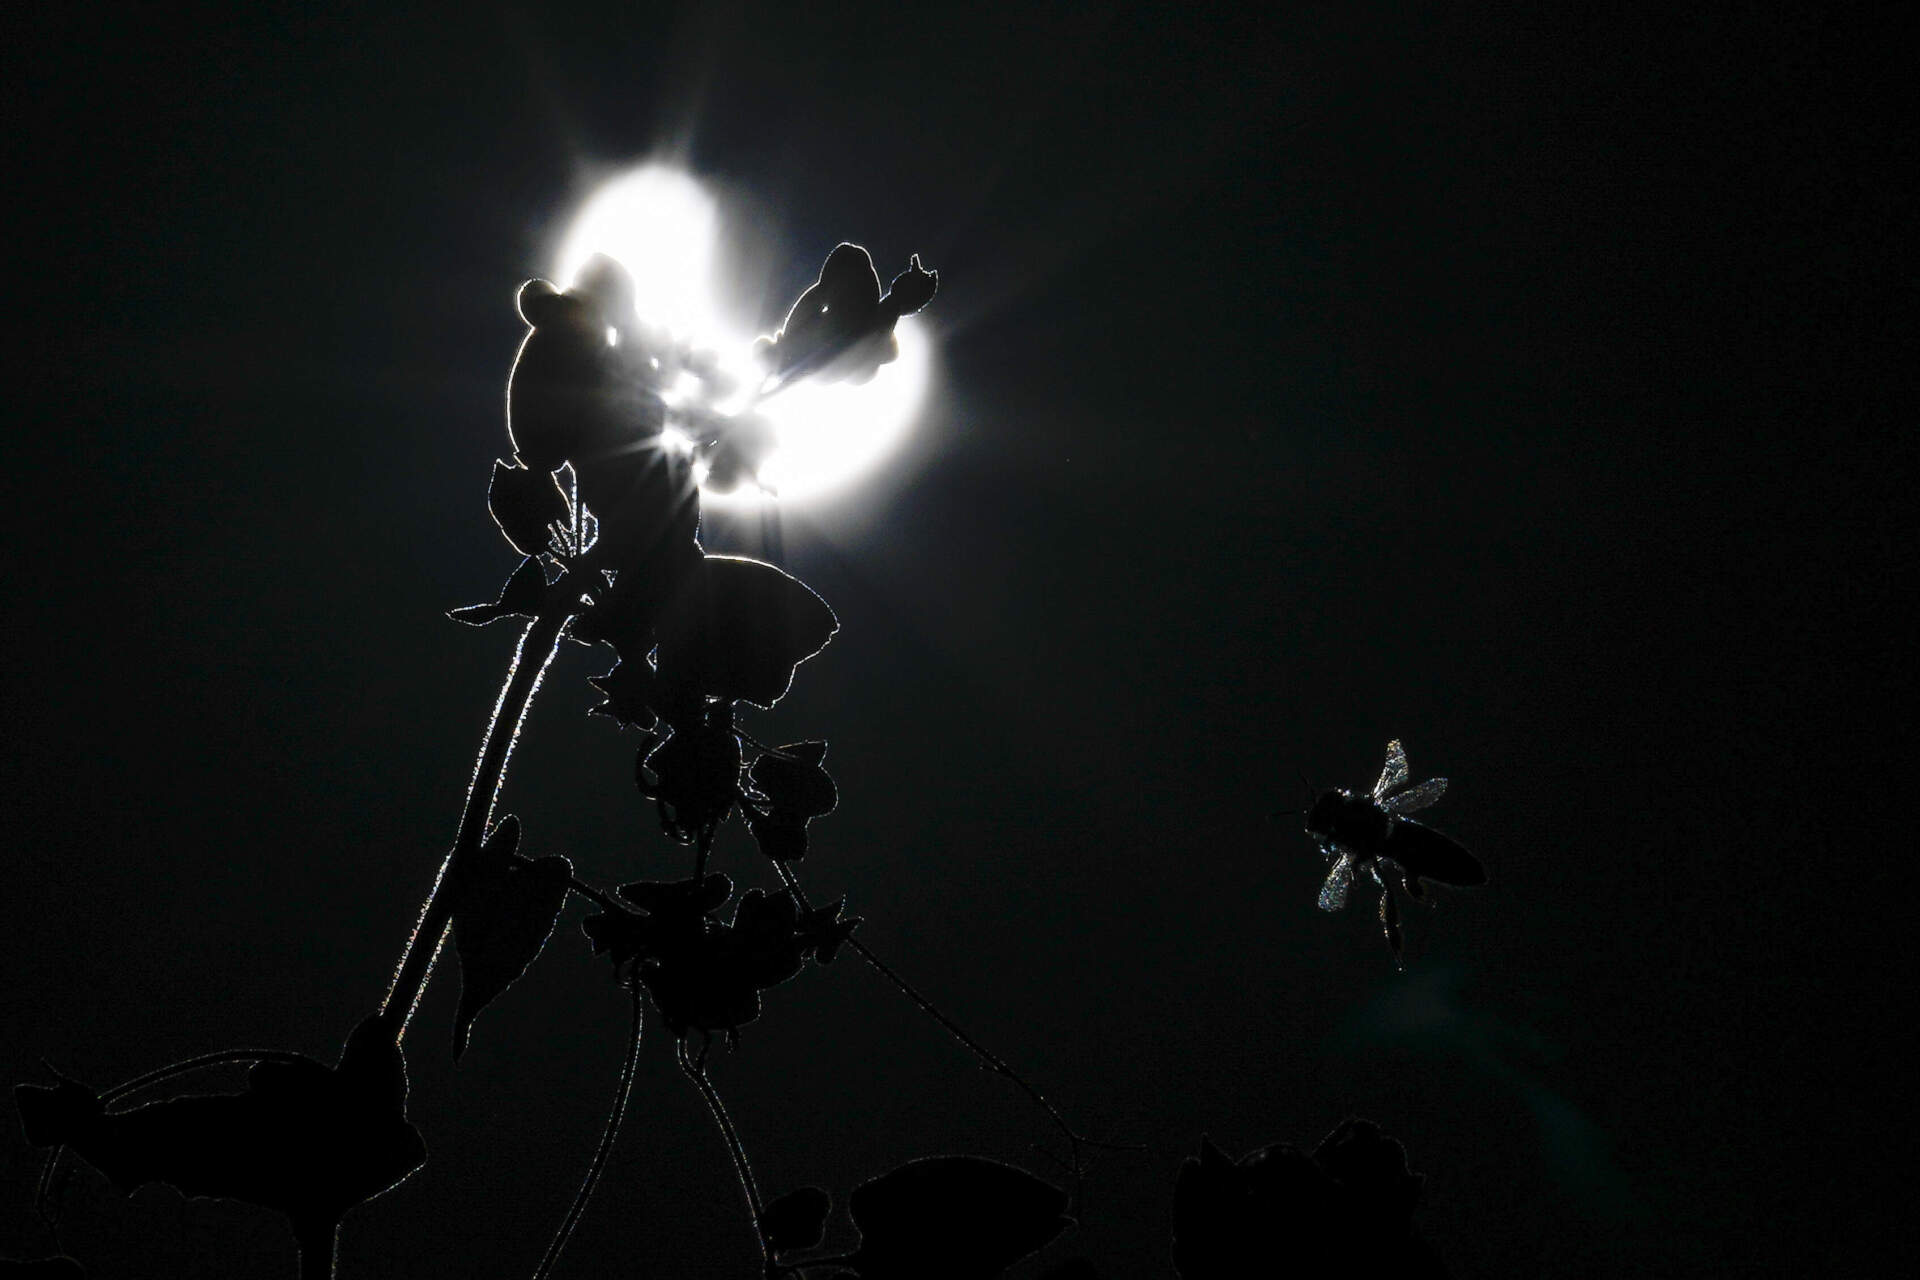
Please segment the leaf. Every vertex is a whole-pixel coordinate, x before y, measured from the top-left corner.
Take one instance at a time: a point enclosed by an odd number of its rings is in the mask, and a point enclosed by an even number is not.
[[[698,881],[639,882],[619,887],[617,894],[641,910],[639,914],[616,910],[589,917],[584,926],[597,952],[610,952],[617,967],[633,961],[633,976],[644,985],[668,1028],[679,1036],[691,1027],[731,1033],[760,1016],[760,991],[787,981],[800,970],[809,952],[799,933],[800,914],[790,890],[770,894],[756,887],[742,896],[730,925],[715,921],[710,913],[728,898],[732,884],[718,872]]]
[[[1041,1274],[1038,1280],[1102,1280],[1103,1274],[1090,1260],[1084,1257],[1075,1257],[1053,1266]]]
[[[1185,1280],[1224,1280],[1246,1274],[1248,1258],[1267,1259],[1267,1270],[1277,1269],[1279,1255],[1314,1250],[1319,1233],[1329,1227],[1307,1225],[1315,1221],[1332,1222],[1340,1207],[1332,1202],[1329,1184],[1297,1148],[1281,1145],[1252,1154],[1244,1166],[1235,1162],[1209,1140],[1203,1139],[1200,1158],[1185,1161],[1176,1179],[1173,1221],[1173,1259],[1177,1274]],[[1309,1266],[1301,1274],[1319,1274]]]
[[[831,963],[840,946],[844,944],[863,921],[860,917],[843,918],[840,914],[846,900],[844,896],[832,904],[802,912],[796,931],[802,950],[811,953],[822,966]]]
[[[85,1280],[86,1270],[78,1261],[68,1256],[63,1255],[49,1258],[19,1261],[0,1259],[0,1280]]]
[[[505,617],[514,616],[532,617],[538,614],[546,598],[547,584],[543,567],[538,559],[530,556],[521,563],[504,585],[497,601],[490,604],[463,607],[448,612],[448,617],[465,625],[484,626]]]
[[[572,870],[568,860],[557,855],[530,861],[516,854],[521,829],[517,818],[508,816],[495,826],[480,849],[459,868],[452,888],[454,943],[461,963],[462,991],[454,1026],[454,1055],[457,1060],[466,1050],[473,1022],[481,1010],[519,978],[544,947],[567,896]]]
[[[809,843],[805,821],[792,821],[761,812],[749,806],[743,810],[743,816],[761,852],[771,860],[782,863],[796,861],[804,857]]]
[[[762,348],[762,357],[776,374],[787,376],[797,372],[818,370],[833,357],[868,334],[881,323],[879,279],[869,254],[862,246],[842,242],[830,253],[814,283],[794,302],[773,341]]]
[[[732,881],[723,873],[711,873],[699,879],[668,882],[640,881],[618,886],[616,894],[652,916],[678,918],[703,916],[718,908],[732,895]]]
[[[708,933],[651,969],[642,965],[640,977],[664,1022],[677,1038],[693,1027],[710,1032],[733,1032],[758,1019],[762,1006],[757,985],[738,967],[715,933]]]
[[[831,1198],[827,1190],[807,1185],[777,1198],[765,1204],[760,1223],[761,1234],[774,1251],[806,1250],[818,1246],[824,1237],[825,1224],[831,1205]]]
[[[1311,1156],[1315,1164],[1352,1196],[1366,1201],[1380,1214],[1393,1221],[1408,1221],[1417,1206],[1424,1180],[1422,1176],[1410,1172],[1406,1150],[1400,1142],[1384,1133],[1376,1123],[1360,1118],[1348,1118],[1322,1141]]]
[[[1200,1157],[1184,1162],[1175,1187],[1173,1259],[1181,1280],[1239,1280],[1249,1273],[1248,1258],[1266,1258],[1269,1271],[1284,1263],[1302,1275],[1352,1274],[1439,1277],[1447,1274],[1436,1256],[1414,1232],[1411,1219],[1422,1179],[1408,1172],[1404,1148],[1369,1121],[1351,1119],[1343,1123],[1309,1155],[1286,1143],[1255,1150],[1236,1162],[1204,1139]]]
[[[1046,1245],[1073,1223],[1066,1215],[1067,1194],[1017,1168],[977,1157],[945,1156],[913,1161],[855,1189],[849,1199],[850,1215],[861,1233],[861,1245],[848,1263],[863,1280],[987,1280]]]
[[[722,936],[727,945],[727,965],[745,980],[762,989],[779,985],[798,973],[805,957],[797,935],[798,908],[791,892],[785,889],[770,895],[757,888],[748,891],[739,902],[732,925]]]
[[[487,494],[489,513],[509,543],[525,558],[547,550],[549,524],[571,525],[570,504],[552,472],[495,461]]]
[[[640,881],[617,887],[615,894],[640,909],[643,915],[618,909],[589,916],[583,922],[583,930],[592,942],[595,954],[608,953],[617,968],[640,958],[654,962],[698,941],[707,929],[709,913],[724,903],[732,893],[732,883],[724,874],[712,873],[701,879],[670,882]]]
[[[607,954],[617,970],[638,958],[649,946],[649,929],[646,917],[618,909],[588,915],[582,921],[582,930],[589,939],[595,955]]]
[[[823,816],[833,811],[837,803],[837,792],[831,778],[821,766],[827,747],[826,742],[809,741],[784,745],[761,755],[749,771],[750,780],[776,809],[806,818]]]
[[[604,675],[589,678],[588,683],[605,695],[606,701],[590,709],[588,714],[605,716],[614,720],[623,728],[634,728],[651,731],[658,719],[650,704],[656,693],[657,683],[652,665],[644,658],[621,659]]]
[[[636,783],[643,794],[655,800],[663,832],[679,844],[707,844],[728,815],[738,797],[742,759],[740,742],[733,729],[729,711],[714,710],[697,719],[671,726],[671,735],[665,742],[641,747],[636,766]]]
[[[348,1209],[391,1188],[425,1162],[425,1145],[405,1116],[406,1084],[404,1061],[385,1021],[375,1014],[355,1028],[335,1069],[306,1058],[257,1063],[242,1093],[179,1097],[111,1115],[95,1096],[80,1104],[76,1082],[64,1080],[53,1089],[22,1085],[15,1094],[35,1145],[66,1145],[127,1193],[149,1182],[165,1182],[186,1195],[234,1198],[286,1213],[303,1241],[332,1228]]]
[[[769,709],[788,691],[796,666],[821,650],[838,628],[837,620],[823,600],[798,580],[770,565],[744,558],[706,555],[658,620],[659,669],[662,679],[723,702],[742,701]]]
[[[831,812],[837,803],[837,792],[829,775],[820,766],[828,744],[812,741],[786,745],[759,756],[747,774],[756,795],[742,813],[763,854],[778,863],[802,859],[807,849],[807,822]]]

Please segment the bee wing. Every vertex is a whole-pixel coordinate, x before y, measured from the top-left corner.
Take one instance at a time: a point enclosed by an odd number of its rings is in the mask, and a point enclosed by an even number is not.
[[[1486,871],[1478,859],[1452,838],[1419,822],[1409,819],[1399,819],[1394,825],[1385,854],[1403,868],[1409,877],[1417,877],[1447,885],[1469,887],[1487,883]]]
[[[1320,909],[1328,911],[1337,911],[1344,908],[1353,878],[1353,867],[1351,855],[1342,849],[1329,870],[1318,896],[1317,904]]]
[[[1413,813],[1428,807],[1441,798],[1447,788],[1447,780],[1443,778],[1434,778],[1381,799],[1382,806],[1392,813],[1398,815]]]
[[[1381,773],[1373,788],[1371,795],[1376,802],[1380,801],[1389,793],[1404,785],[1409,775],[1408,763],[1401,741],[1396,738],[1388,743],[1386,760]]]

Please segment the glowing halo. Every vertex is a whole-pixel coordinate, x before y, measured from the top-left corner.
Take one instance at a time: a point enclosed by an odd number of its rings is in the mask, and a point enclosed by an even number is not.
[[[752,383],[751,338],[726,324],[716,304],[712,270],[721,236],[717,201],[690,174],[651,163],[615,177],[592,193],[572,220],[561,242],[554,278],[569,285],[592,254],[603,253],[622,263],[634,277],[639,318],[718,352],[724,365]],[[899,356],[865,385],[797,383],[769,396],[757,410],[772,425],[777,445],[761,470],[761,480],[776,492],[769,494],[747,485],[729,494],[705,492],[702,501],[711,509],[736,510],[810,502],[836,494],[894,450],[912,422],[929,378],[932,347],[926,329],[910,316],[896,326]]]
[[[564,288],[573,284],[581,268],[597,252],[621,262],[632,275],[642,319],[696,340],[709,340],[721,330],[713,307],[712,268],[719,235],[716,202],[690,176],[659,165],[647,165],[612,179],[596,190],[576,214],[563,241],[555,276]]]

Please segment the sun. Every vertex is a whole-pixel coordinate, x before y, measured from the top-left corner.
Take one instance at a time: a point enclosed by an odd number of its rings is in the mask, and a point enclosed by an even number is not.
[[[566,286],[593,255],[600,252],[622,263],[634,278],[640,318],[717,352],[728,367],[748,369],[753,335],[728,324],[717,305],[714,278],[724,224],[717,199],[691,175],[669,166],[649,164],[616,176],[595,190],[575,213],[561,242],[554,275]],[[803,383],[785,388],[759,406],[773,427],[777,444],[758,474],[764,490],[747,484],[730,493],[703,492],[703,503],[719,509],[812,503],[839,496],[898,446],[913,421],[925,389],[931,364],[929,335],[913,316],[896,325],[899,355],[864,386]]]

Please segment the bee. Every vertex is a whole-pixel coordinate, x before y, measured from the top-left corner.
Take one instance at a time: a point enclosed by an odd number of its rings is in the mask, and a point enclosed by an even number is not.
[[[1464,887],[1484,885],[1487,877],[1483,865],[1454,839],[1405,815],[1427,808],[1445,793],[1447,779],[1437,777],[1408,788],[1409,768],[1401,741],[1390,741],[1383,770],[1370,793],[1357,794],[1341,788],[1312,793],[1304,828],[1331,862],[1317,899],[1320,910],[1343,910],[1357,871],[1364,871],[1380,890],[1378,915],[1397,967],[1401,962],[1403,944],[1398,907],[1389,882],[1417,902],[1426,896],[1422,881]]]

